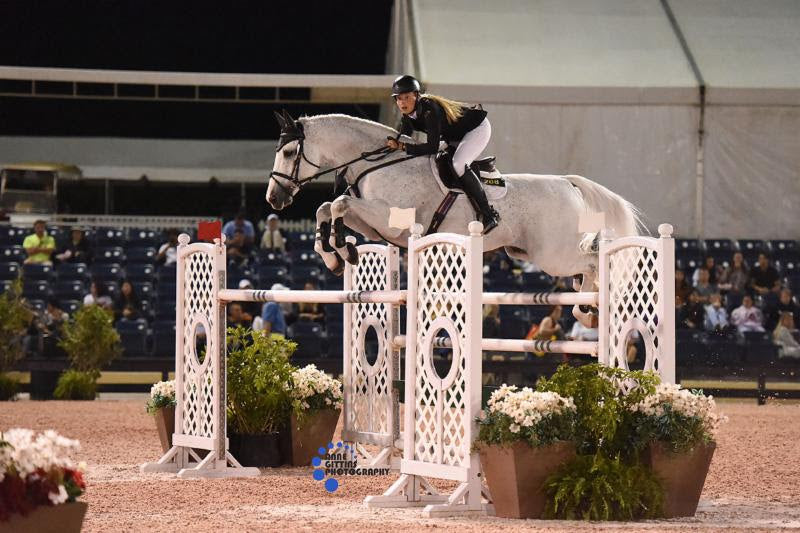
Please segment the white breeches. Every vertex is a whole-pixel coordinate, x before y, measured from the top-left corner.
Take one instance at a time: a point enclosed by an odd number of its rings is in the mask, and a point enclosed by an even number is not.
[[[453,166],[457,174],[460,176],[464,173],[465,167],[472,163],[481,154],[488,144],[491,136],[491,126],[487,117],[475,128],[467,133],[458,145],[453,158]]]

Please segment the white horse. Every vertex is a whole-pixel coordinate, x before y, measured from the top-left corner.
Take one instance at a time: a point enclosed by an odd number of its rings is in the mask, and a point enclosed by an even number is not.
[[[391,227],[389,223],[390,208],[416,208],[416,221],[427,226],[446,193],[437,181],[431,156],[416,157],[365,172],[385,163],[406,158],[404,152],[394,152],[377,161],[362,157],[365,151],[383,147],[388,136],[397,136],[396,130],[375,122],[338,114],[303,117],[296,121],[286,113],[277,115],[282,134],[265,198],[274,209],[280,210],[291,203],[304,184],[320,175],[319,168],[339,167],[348,185],[357,186],[358,197],[345,194],[321,205],[317,211],[317,240],[314,247],[330,270],[339,273],[343,268],[342,259],[357,263],[356,248],[344,240],[344,225],[372,240],[385,240],[403,248],[407,245],[410,230]],[[597,271],[597,254],[592,245],[596,235],[578,232],[578,223],[582,215],[605,212],[605,226],[618,237],[638,235],[642,225],[636,208],[619,195],[588,179],[575,175],[504,174],[508,194],[491,202],[501,215],[501,224],[484,237],[484,249],[488,251],[502,248],[513,258],[530,261],[552,276],[571,276],[582,274],[582,282],[572,282],[577,291],[594,291]],[[465,195],[461,193],[437,231],[464,233],[469,222],[475,219],[474,210]],[[572,313],[588,326],[594,321],[576,306]]]

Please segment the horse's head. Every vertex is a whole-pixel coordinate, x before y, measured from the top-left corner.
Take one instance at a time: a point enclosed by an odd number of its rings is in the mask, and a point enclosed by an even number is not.
[[[314,176],[319,167],[308,159],[309,154],[305,142],[306,137],[303,125],[300,121],[295,120],[284,110],[282,114],[274,113],[277,119],[281,129],[273,170],[270,174],[266,197],[269,204],[276,210],[280,210],[292,203],[294,195],[301,189],[303,184]]]

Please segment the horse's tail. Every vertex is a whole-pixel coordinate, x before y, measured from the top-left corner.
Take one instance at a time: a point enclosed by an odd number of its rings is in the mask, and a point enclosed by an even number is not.
[[[570,175],[564,177],[580,191],[588,210],[595,212],[605,212],[606,227],[613,229],[617,237],[634,236],[648,232],[642,220],[640,211],[631,203],[602,185],[578,175]]]

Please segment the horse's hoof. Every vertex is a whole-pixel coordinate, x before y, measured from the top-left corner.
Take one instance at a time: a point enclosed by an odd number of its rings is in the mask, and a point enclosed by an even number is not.
[[[321,242],[323,251],[330,253],[335,252],[335,249],[331,245],[330,241],[331,231],[331,226],[329,222],[321,222],[318,229],[319,239]]]
[[[353,244],[348,242],[346,245],[347,251],[347,256],[346,261],[352,265],[357,265],[359,258],[358,250],[356,248]]]

